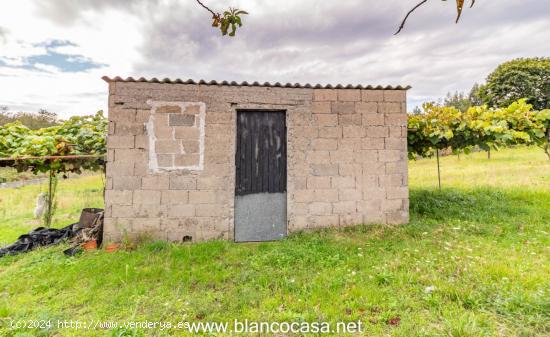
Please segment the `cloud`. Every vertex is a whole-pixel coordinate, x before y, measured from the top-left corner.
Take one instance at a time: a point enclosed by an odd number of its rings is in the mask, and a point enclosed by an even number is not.
[[[459,24],[454,24],[456,13],[451,1],[433,1],[421,7],[410,18],[399,36],[392,36],[406,12],[415,4],[411,1],[385,0],[327,0],[231,1],[230,5],[250,11],[235,38],[221,37],[219,32],[210,26],[210,14],[192,1],[170,0],[78,0],[22,0],[13,5],[12,14],[3,16],[0,3],[0,22],[10,29],[11,48],[1,48],[0,57],[6,64],[0,67],[0,85],[18,83],[18,89],[8,99],[22,108],[33,102],[48,103],[67,114],[88,112],[95,107],[104,107],[106,100],[106,86],[99,79],[100,75],[139,76],[227,80],[371,84],[409,84],[414,87],[409,93],[409,109],[427,100],[434,100],[450,91],[468,91],[475,82],[480,82],[500,63],[515,57],[548,56],[546,32],[550,31],[547,15],[550,11],[550,1],[531,0],[478,1],[472,9],[465,9]],[[48,69],[49,73],[40,75],[22,67],[30,57],[36,68]],[[228,6],[229,2],[209,0],[207,4],[219,12]],[[44,41],[72,41],[48,47],[39,44]],[[0,30],[0,43],[7,35]],[[27,23],[32,21],[35,26],[30,29]],[[52,83],[60,88],[53,90]]]
[[[38,49],[37,54],[15,57],[4,57],[0,56],[0,66],[50,72],[58,70],[62,72],[77,72],[86,71],[92,69],[105,67],[106,65],[97,63],[82,55],[59,52],[58,49],[66,46],[77,47],[75,43],[68,41],[56,40],[52,40],[32,45]]]

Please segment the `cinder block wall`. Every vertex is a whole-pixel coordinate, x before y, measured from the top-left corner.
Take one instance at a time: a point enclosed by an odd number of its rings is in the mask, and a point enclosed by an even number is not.
[[[109,80],[109,126],[105,205],[106,213],[104,235],[106,240],[114,241],[143,234],[161,239],[180,241],[187,236],[196,241],[218,238],[233,239],[235,166],[236,110],[241,109],[271,109],[286,110],[287,121],[288,177],[287,210],[289,232],[303,229],[371,223],[385,223],[400,224],[408,222],[407,136],[406,90],[323,89],[135,82]]]

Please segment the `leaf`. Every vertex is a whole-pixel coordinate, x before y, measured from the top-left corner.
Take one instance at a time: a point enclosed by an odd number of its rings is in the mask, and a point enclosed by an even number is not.
[[[456,0],[457,6],[457,15],[456,22],[457,24],[461,16],[462,11],[464,4],[464,0]]]

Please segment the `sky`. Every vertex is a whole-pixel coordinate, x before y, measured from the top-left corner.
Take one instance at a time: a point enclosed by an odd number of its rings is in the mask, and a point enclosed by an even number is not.
[[[202,0],[218,12],[231,6],[246,10],[251,14],[243,17],[244,25],[234,38],[222,37],[219,31],[211,27],[211,15],[192,0],[1,0],[0,4],[0,106],[7,106],[9,111],[36,111],[43,109],[57,113],[63,118],[73,115],[86,115],[107,107],[107,83],[101,80],[101,76],[145,77],[241,81],[308,83],[317,84],[412,85],[408,95],[409,110],[422,103],[444,97],[447,92],[462,91],[468,92],[474,83],[482,83],[490,72],[502,62],[519,57],[550,56],[550,0],[478,0],[473,8],[465,8],[460,22],[455,24],[455,1],[431,0],[411,15],[404,30],[397,36],[393,35],[405,14],[419,0]]]

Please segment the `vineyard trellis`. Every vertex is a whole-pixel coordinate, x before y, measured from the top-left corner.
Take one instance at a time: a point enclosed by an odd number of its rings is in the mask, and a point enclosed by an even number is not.
[[[474,149],[480,149],[486,151],[497,150],[501,147],[517,145],[535,145],[541,147],[550,160],[550,109],[535,112],[525,99],[521,99],[504,108],[490,108],[485,105],[471,107],[464,113],[453,107],[441,106],[429,103],[423,105],[425,113],[421,114],[410,115],[408,122],[408,152],[410,160],[420,157],[437,157],[439,187],[441,188],[439,157],[440,151],[450,149],[454,154],[469,153]]]
[[[14,167],[18,172],[29,171],[36,173],[48,173],[48,188],[46,198],[46,206],[44,211],[43,220],[45,226],[50,228],[56,205],[56,192],[59,173],[65,176],[69,172],[80,173],[84,170],[98,171],[104,169],[104,156],[106,152],[106,138],[108,123],[107,119],[103,116],[103,111],[99,112],[92,116],[74,117],[58,125],[36,130],[31,130],[19,122],[7,124],[0,128],[0,166],[7,166]]]

